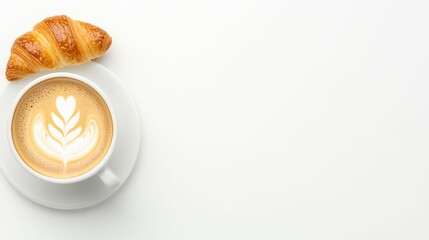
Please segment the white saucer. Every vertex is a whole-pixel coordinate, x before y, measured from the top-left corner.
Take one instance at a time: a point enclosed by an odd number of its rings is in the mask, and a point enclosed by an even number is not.
[[[109,70],[100,64],[93,62],[89,62],[80,66],[72,67],[36,74],[19,81],[7,83],[0,97],[0,112],[7,113],[11,110],[12,103],[18,93],[23,87],[36,78],[45,74],[55,72],[69,72],[79,74],[90,79],[98,85],[110,98],[117,115],[118,131],[117,144],[112,154],[112,159],[107,164],[120,179],[123,184],[130,174],[133,168],[138,156],[140,142],[140,124],[137,109],[128,91],[119,79]],[[6,130],[0,136],[0,152],[2,157],[0,160],[0,167],[3,173],[10,183],[22,194],[35,202],[47,207],[58,209],[78,209],[92,206],[106,199],[119,189],[112,190],[105,186],[97,176],[75,184],[58,185],[40,180],[26,171],[13,156],[7,140]],[[0,126],[6,127],[7,125],[5,118],[0,118]]]

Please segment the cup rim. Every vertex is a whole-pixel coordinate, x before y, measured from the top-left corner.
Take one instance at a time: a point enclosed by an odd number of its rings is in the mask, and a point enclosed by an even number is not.
[[[83,181],[92,177],[105,167],[111,156],[115,147],[118,135],[116,114],[110,100],[101,88],[91,80],[81,75],[67,72],[57,72],[53,73],[49,73],[41,76],[33,80],[17,93],[9,113],[7,128],[7,134],[9,146],[15,158],[26,171],[38,178],[52,183],[63,184],[69,184]],[[16,150],[13,142],[12,131],[12,120],[18,103],[27,91],[36,85],[44,81],[59,77],[70,78],[81,82],[89,86],[100,95],[105,102],[110,112],[110,115],[112,119],[113,131],[111,142],[108,150],[104,156],[96,166],[83,174],[70,178],[55,178],[44,175],[36,171],[27,165],[23,160]]]

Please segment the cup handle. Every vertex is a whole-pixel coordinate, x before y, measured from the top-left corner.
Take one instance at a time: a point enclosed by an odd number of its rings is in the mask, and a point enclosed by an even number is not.
[[[121,183],[120,179],[117,177],[109,167],[104,167],[98,174],[98,176],[106,186],[113,190],[117,188]]]

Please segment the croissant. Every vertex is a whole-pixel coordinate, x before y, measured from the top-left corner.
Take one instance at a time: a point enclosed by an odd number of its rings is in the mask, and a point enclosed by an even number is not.
[[[24,34],[16,39],[11,49],[11,54],[6,67],[6,78],[11,81],[20,79],[30,74],[36,73],[44,70],[57,69],[66,66],[72,66],[81,64],[101,56],[107,51],[111,44],[112,40],[108,33],[96,26],[84,22],[73,20],[65,15],[60,16],[55,16],[47,18],[36,24],[32,31]]]

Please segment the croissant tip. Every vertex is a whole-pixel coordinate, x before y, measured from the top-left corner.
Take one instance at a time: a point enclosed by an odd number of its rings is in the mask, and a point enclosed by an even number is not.
[[[5,74],[7,81],[14,81],[22,79],[22,77],[20,77],[16,76],[8,71],[7,70]]]
[[[20,79],[22,78],[18,77],[12,75],[7,72],[6,71],[6,75],[5,73],[7,81],[15,81]]]

